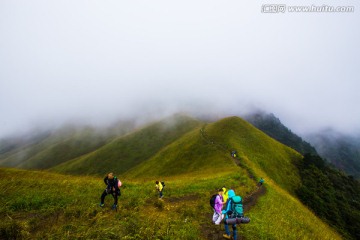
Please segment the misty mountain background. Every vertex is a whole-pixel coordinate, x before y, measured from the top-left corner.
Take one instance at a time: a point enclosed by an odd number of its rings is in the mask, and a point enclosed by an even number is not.
[[[312,154],[319,155],[332,165],[348,174],[360,179],[360,136],[355,136],[343,134],[330,129],[305,135],[303,140],[301,137],[294,133],[288,128],[273,114],[259,111],[259,112],[245,116],[245,119],[264,132],[273,138],[286,145],[291,147],[303,155],[308,153]]]
[[[359,87],[360,29],[355,23],[360,21],[358,0],[351,3],[356,11],[344,13],[294,13],[274,14],[262,12],[264,2],[230,0],[225,3],[211,0],[185,1],[128,1],[98,2],[82,0],[76,1],[20,1],[0,1],[0,139],[15,134],[33,136],[28,130],[36,127],[42,130],[58,128],[67,122],[83,125],[99,126],[113,122],[126,116],[136,119],[143,118],[147,122],[184,111],[195,117],[208,114],[218,119],[228,116],[242,116],[259,108],[273,113],[287,126],[287,130],[276,121],[261,123],[254,119],[269,135],[292,146],[300,152],[314,152],[311,146],[291,133],[302,137],[316,135],[305,139],[315,146],[317,151],[338,166],[356,173],[357,168],[350,167],[358,162],[358,149],[357,138],[360,134]],[[3,141],[1,148],[2,155],[22,146],[26,155],[35,154],[35,150],[30,151],[27,146],[36,146],[40,148],[45,139],[52,138],[53,132],[44,132],[34,139],[20,138]],[[109,139],[92,131],[80,133],[99,140],[81,146],[77,154],[84,154]],[[72,136],[63,138],[64,146],[51,146],[53,152],[79,145],[79,137]],[[331,127],[344,135],[335,141],[318,130]],[[39,159],[48,154],[43,153],[32,157]],[[307,0],[293,4],[313,4]],[[19,153],[16,159],[24,159]],[[325,149],[332,145],[330,152]],[[70,156],[57,160],[62,161]]]
[[[58,126],[67,121],[74,121],[90,123],[108,123],[124,116],[136,116],[140,114],[163,116],[183,111],[218,114],[222,116],[243,115],[239,110],[259,108],[273,113],[295,133],[314,132],[327,126],[348,133],[360,130],[359,93],[360,30],[355,23],[360,21],[359,2],[354,0],[355,13],[299,13],[271,14],[262,12],[263,1],[226,1],[226,3],[212,0],[184,1],[114,1],[106,3],[82,0],[76,1],[20,1],[0,1],[0,137],[10,134],[25,131],[35,126]]]
[[[340,133],[330,129],[316,133],[310,134],[305,137],[317,150],[320,156],[321,156],[338,168],[346,172],[347,174],[352,175],[359,179],[360,177],[360,136],[353,136]]]
[[[258,113],[251,114],[246,116],[245,119],[258,128],[267,134],[271,137],[284,144],[291,147],[303,155],[307,153],[317,154],[316,149],[307,142],[300,137],[294,133],[284,125],[282,123],[273,113],[268,114],[264,112],[256,112]]]
[[[46,169],[76,158],[95,150],[115,139],[132,131],[146,122],[137,123],[135,119],[120,121],[106,127],[101,127],[74,125],[68,124],[56,129],[38,129],[26,135],[20,135],[4,138],[0,140],[0,165],[3,166],[33,169]],[[274,139],[294,149],[303,155],[309,153],[315,155],[319,155],[328,161],[333,166],[359,179],[360,177],[360,137],[351,136],[339,133],[332,130],[328,130],[310,134],[305,136],[306,140],[294,133],[279,120],[274,114],[263,111],[257,111],[253,113],[245,115],[243,118]],[[198,117],[206,121],[212,121],[218,117],[209,114]],[[44,158],[53,158],[50,162]]]

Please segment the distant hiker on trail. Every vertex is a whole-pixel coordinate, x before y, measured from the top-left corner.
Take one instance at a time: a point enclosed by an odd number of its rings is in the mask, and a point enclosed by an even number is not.
[[[223,193],[223,189],[221,187],[218,191],[218,194],[212,196],[212,199],[210,200],[210,204],[213,208],[214,212],[212,220],[216,225],[220,225],[221,222],[223,218],[222,210],[223,204],[223,196],[222,198]]]
[[[162,193],[164,186],[163,182],[158,181],[154,182],[156,183],[156,187],[155,185],[157,191],[159,192],[159,199],[162,199],[163,197],[163,193]]]
[[[227,219],[231,218],[242,217],[243,215],[242,199],[240,196],[236,196],[234,190],[228,190],[228,200],[225,209],[221,212],[226,215],[224,216],[225,232],[226,232],[223,236],[224,238],[231,239],[230,231],[229,230],[229,226],[227,222]],[[232,225],[233,233],[233,239],[236,240],[237,238],[237,234],[236,223],[232,224],[230,225]]]
[[[264,181],[263,177],[262,179],[261,177],[258,183],[258,185],[259,187],[263,185]]]
[[[235,154],[237,153],[234,149],[231,153],[231,156],[234,158],[236,158],[237,155]]]
[[[114,199],[114,203],[112,207],[112,209],[117,209],[118,200],[118,196],[122,195],[121,194],[120,190],[121,182],[113,173],[108,173],[106,177],[104,178],[104,182],[106,185],[107,186],[101,196],[101,200],[100,207],[103,207],[105,198],[108,194],[111,194],[112,195]]]

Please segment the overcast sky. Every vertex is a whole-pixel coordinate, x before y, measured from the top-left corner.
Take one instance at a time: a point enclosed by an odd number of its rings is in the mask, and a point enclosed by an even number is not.
[[[255,108],[274,113],[286,126],[299,133],[332,127],[349,133],[360,128],[360,6],[359,1],[291,1],[292,5],[304,5],[355,6],[355,13],[262,13],[262,6],[274,1],[220,1],[206,0],[102,1],[0,0],[0,137],[35,126],[45,126],[72,120],[79,120],[92,123],[111,121],[117,118],[139,114],[150,114],[154,115],[182,111],[199,112],[229,115],[242,113],[246,110]]]

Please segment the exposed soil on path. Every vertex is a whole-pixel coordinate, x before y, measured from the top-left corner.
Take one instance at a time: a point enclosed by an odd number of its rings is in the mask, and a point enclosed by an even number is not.
[[[225,233],[223,221],[220,225],[217,225],[213,224],[211,220],[213,213],[209,213],[205,215],[207,220],[209,221],[201,225],[201,227],[203,239],[211,240],[226,239],[222,237],[224,233]],[[266,192],[266,187],[262,186],[252,193],[248,195],[243,198],[243,206],[245,215],[246,217],[246,212],[250,211],[251,208],[256,205],[257,202],[259,197],[263,196]],[[244,238],[238,234],[237,240],[244,240]],[[241,227],[238,223],[237,228]]]
[[[191,194],[193,195],[188,195],[181,197],[170,197],[164,200],[167,202],[174,203],[185,201],[190,201],[200,199],[200,195],[196,194]]]
[[[263,185],[256,190],[256,191],[249,195],[245,197],[244,197],[243,201],[243,205],[244,211],[245,213],[249,211],[252,207],[256,205],[258,198],[265,194],[266,193],[266,189]]]
[[[211,240],[224,239],[223,234],[225,233],[223,221],[220,225],[216,225],[211,221],[213,213],[207,213],[206,216],[207,222],[201,225],[202,235],[204,239]],[[245,216],[247,211],[248,212],[252,207],[256,205],[258,199],[266,193],[266,189],[264,186],[260,186],[254,191],[248,195],[243,198],[243,205]],[[214,145],[217,149],[228,152],[230,155],[230,149],[227,147],[214,141],[206,134],[205,127],[203,127],[200,132],[203,138],[209,143]],[[246,170],[249,177],[255,181],[257,181],[251,170],[245,165],[241,161],[238,157],[232,157],[235,163],[240,167]],[[244,238],[238,234],[237,240],[244,240]],[[238,224],[238,228],[240,227]]]
[[[197,200],[201,198],[201,196],[197,194],[190,194],[192,195],[187,195],[179,197],[166,197],[166,196],[162,199],[160,200],[163,201],[172,204],[184,202],[189,201]],[[147,199],[146,204],[155,204],[153,203],[159,201],[159,199],[157,197],[153,197],[155,198],[151,198]]]

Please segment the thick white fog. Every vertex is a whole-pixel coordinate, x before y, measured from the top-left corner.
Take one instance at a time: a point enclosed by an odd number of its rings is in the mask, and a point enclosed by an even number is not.
[[[296,132],[307,132],[329,127],[345,132],[358,131],[360,126],[360,93],[360,27],[360,5],[358,1],[347,1],[346,5],[354,6],[354,13],[306,12],[263,13],[264,5],[274,1],[164,1],[38,1],[0,1],[0,137],[35,127],[56,125],[69,121],[83,121],[87,123],[104,123],[131,116],[161,116],[182,111],[201,114],[213,114],[217,116],[237,115],[255,109],[261,109],[275,114],[287,126]],[[317,5],[317,1],[292,1],[291,5]],[[345,5],[345,2],[327,1],[323,4],[334,6]]]

